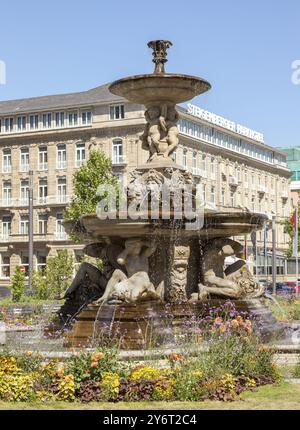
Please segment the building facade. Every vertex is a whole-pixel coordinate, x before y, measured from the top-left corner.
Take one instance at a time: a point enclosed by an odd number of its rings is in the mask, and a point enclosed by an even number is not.
[[[72,197],[72,178],[74,173],[86,160],[91,149],[98,148],[111,157],[114,173],[125,186],[128,180],[130,171],[147,160],[147,153],[140,147],[139,138],[145,123],[143,106],[131,104],[109,93],[107,84],[85,92],[0,102],[0,285],[8,285],[16,266],[23,265],[28,272],[28,212],[29,172],[33,172],[34,218],[34,268],[45,267],[48,257],[54,255],[60,249],[69,249],[78,261],[82,254],[82,246],[73,244],[66,235],[63,224],[63,212]],[[276,214],[278,275],[286,276],[285,254],[289,238],[284,233],[282,221],[291,214],[290,171],[287,166],[285,154],[264,144],[254,135],[249,136],[206,118],[201,118],[185,109],[178,106],[179,114],[180,144],[173,156],[176,162],[192,172],[202,185],[204,199],[209,210],[227,211],[248,210],[267,214],[270,220]],[[257,234],[255,248],[253,239],[245,237],[239,239],[245,241],[248,259],[253,262],[254,271],[259,275],[270,273],[270,259],[272,247],[270,229]]]

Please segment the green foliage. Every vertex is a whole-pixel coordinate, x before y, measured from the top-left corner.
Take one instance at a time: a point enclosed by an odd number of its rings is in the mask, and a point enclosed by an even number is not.
[[[290,237],[288,250],[287,251],[286,253],[287,257],[291,257],[292,256],[293,248],[293,244],[294,232],[291,217],[282,222],[282,224],[284,227],[284,232]],[[300,213],[300,204],[298,204],[298,209],[299,207],[298,214],[298,253],[300,250],[300,219],[299,221]]]
[[[34,294],[34,297],[39,300],[47,300],[51,298],[51,289],[47,287],[47,280],[45,274],[45,270],[41,270],[34,271],[32,277],[32,286]]]
[[[25,274],[21,272],[21,268],[18,266],[15,271],[15,273],[12,279],[11,292],[12,290],[12,301],[15,302],[19,302],[23,295],[24,295],[25,289]]]
[[[117,193],[119,189],[117,178],[112,175],[111,166],[111,160],[101,151],[92,150],[88,160],[73,176],[73,180],[74,198],[68,209],[66,211],[64,215],[65,220],[70,221],[78,221],[83,214],[92,214],[96,212],[96,206],[102,197],[97,195],[97,190],[100,184],[109,184],[115,187]]]
[[[33,288],[35,297],[40,300],[54,299],[61,296],[65,291],[72,281],[74,270],[74,260],[71,254],[66,250],[58,250],[57,256],[49,257],[47,261],[47,267],[43,270],[34,272],[33,277]]]

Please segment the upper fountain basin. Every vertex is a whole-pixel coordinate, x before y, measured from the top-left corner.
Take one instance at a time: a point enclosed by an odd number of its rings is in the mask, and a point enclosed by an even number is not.
[[[178,74],[146,74],[144,75],[138,75],[125,78],[113,82],[109,87],[110,92],[116,95],[123,97],[133,103],[142,104],[146,106],[164,103],[176,104],[185,102],[209,90],[212,86],[206,80],[193,76]]]

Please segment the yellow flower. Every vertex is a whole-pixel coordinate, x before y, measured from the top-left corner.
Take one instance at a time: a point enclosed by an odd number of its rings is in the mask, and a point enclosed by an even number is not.
[[[28,351],[24,354],[30,357],[31,355],[32,357],[33,352],[32,351]]]

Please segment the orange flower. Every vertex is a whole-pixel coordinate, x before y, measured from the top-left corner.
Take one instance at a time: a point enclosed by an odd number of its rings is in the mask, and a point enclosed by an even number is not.
[[[236,319],[239,325],[242,326],[243,324],[243,319],[240,315],[236,317]]]
[[[223,323],[219,328],[221,333],[227,332],[226,331],[226,327]]]
[[[178,354],[174,353],[169,355],[169,360],[172,361],[184,361],[185,359],[185,358],[182,354]]]
[[[237,319],[233,319],[231,322],[231,326],[236,328],[237,327],[239,326],[239,321],[238,323]]]
[[[105,356],[105,354],[101,352],[100,352],[96,354],[91,357],[91,360],[94,361],[98,361],[104,358]]]
[[[98,365],[98,361],[94,361],[91,363],[91,367],[97,367]]]
[[[217,324],[221,324],[222,322],[223,321],[221,317],[216,317],[214,323]]]

